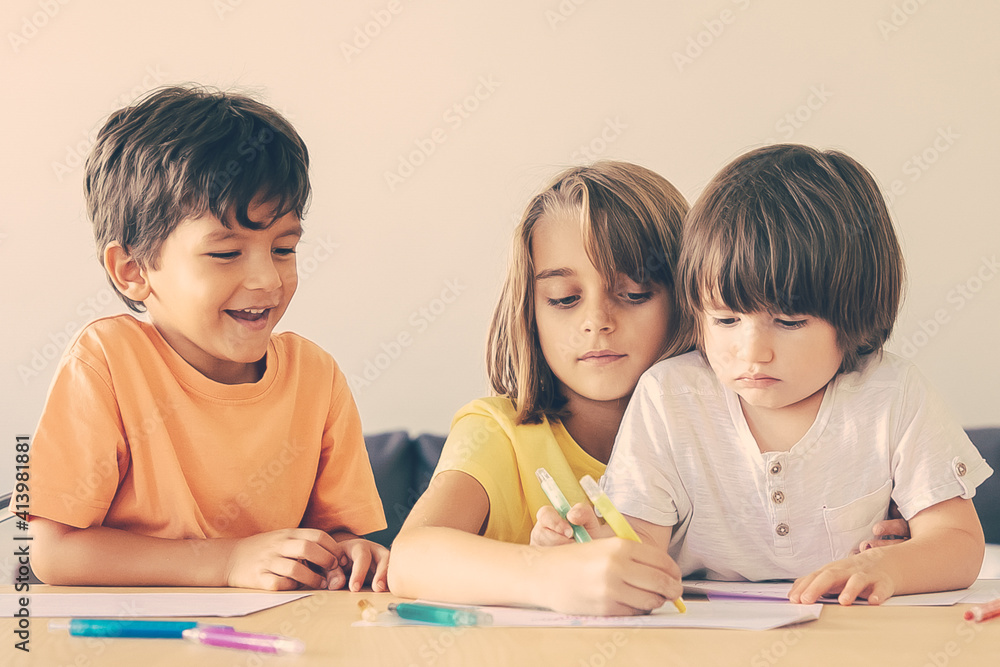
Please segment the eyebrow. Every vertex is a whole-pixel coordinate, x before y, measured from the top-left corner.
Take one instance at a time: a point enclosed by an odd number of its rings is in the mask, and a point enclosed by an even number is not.
[[[203,237],[202,241],[206,243],[222,242],[241,237],[241,233],[234,229],[225,229],[212,232]],[[303,233],[303,228],[299,225],[294,228],[288,230],[275,238],[283,238],[291,236],[301,237]]]
[[[576,274],[572,269],[566,268],[559,268],[557,269],[550,269],[539,272],[535,276],[535,280],[539,281],[547,279],[563,277],[570,277]]]
[[[229,240],[238,236],[238,234],[233,230],[225,229],[227,230],[220,230],[209,233],[202,238],[202,242],[213,242]]]

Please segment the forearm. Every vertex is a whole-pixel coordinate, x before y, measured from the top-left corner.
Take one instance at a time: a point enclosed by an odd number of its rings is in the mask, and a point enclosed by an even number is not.
[[[392,545],[388,576],[390,590],[396,595],[413,598],[425,597],[444,602],[505,605],[538,604],[537,574],[541,550],[531,546],[501,542],[452,528],[431,526],[403,529]]]
[[[897,545],[865,551],[855,557],[871,559],[889,572],[895,586],[895,595],[960,589],[967,587],[976,579],[981,568],[985,548],[981,533],[976,535],[960,528],[940,528],[932,534],[913,538]]]
[[[229,539],[200,539],[176,540],[151,537],[105,527],[93,527],[85,529],[70,529],[61,533],[49,531],[37,541],[32,563],[37,576],[47,583],[55,585],[182,586],[227,586],[227,563],[236,541]]]

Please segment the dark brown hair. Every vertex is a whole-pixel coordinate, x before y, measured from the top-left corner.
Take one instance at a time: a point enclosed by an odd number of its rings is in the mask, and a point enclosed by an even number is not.
[[[674,271],[680,246],[681,224],[688,207],[681,193],[665,179],[649,169],[625,162],[605,161],[566,170],[530,201],[515,234],[511,261],[490,328],[487,350],[487,370],[493,390],[514,400],[518,423],[538,423],[544,417],[559,418],[565,401],[543,356],[537,331],[534,307],[535,272],[531,252],[533,229],[545,216],[568,215],[579,220],[587,254],[608,285],[613,285],[619,273],[641,284],[650,280],[666,287],[671,306],[668,340],[662,352],[663,358],[691,350],[695,339],[691,321],[680,306],[674,284]]]
[[[863,356],[880,350],[891,333],[900,305],[904,279],[902,255],[885,201],[872,175],[856,161],[839,151],[821,151],[801,145],[783,144],[756,149],[732,161],[714,177],[686,217],[679,268],[679,282],[687,308],[694,315],[714,300],[739,313],[769,312],[817,316],[829,322],[838,332],[838,343],[844,355],[841,372],[855,371]]]
[[[234,222],[251,229],[262,229],[293,210],[301,219],[310,195],[307,148],[296,130],[273,109],[245,95],[191,86],[177,86],[157,89],[133,105],[114,112],[101,129],[86,162],[85,191],[88,214],[92,222],[98,254],[103,264],[103,250],[111,243],[117,242],[143,266],[156,267],[162,244],[181,221],[210,212],[229,228]],[[256,203],[272,206],[272,219],[266,223],[252,222],[247,209]],[[141,312],[143,305],[119,294],[132,311]]]

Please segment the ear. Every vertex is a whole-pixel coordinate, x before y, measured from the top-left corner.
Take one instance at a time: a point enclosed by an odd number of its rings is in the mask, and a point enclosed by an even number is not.
[[[107,245],[104,251],[104,266],[111,280],[120,293],[134,301],[143,302],[148,298],[151,292],[151,288],[148,281],[146,269],[117,242],[112,242]]]

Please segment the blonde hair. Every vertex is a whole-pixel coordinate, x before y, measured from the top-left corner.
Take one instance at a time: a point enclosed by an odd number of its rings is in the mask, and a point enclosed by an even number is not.
[[[821,151],[803,145],[783,144],[756,149],[734,160],[716,175],[694,205],[685,222],[683,243],[678,269],[678,285],[691,316],[703,310],[706,301],[718,300],[735,311],[744,313],[769,311],[820,317],[837,329],[839,346],[844,356],[840,372],[856,370],[863,356],[879,351],[890,335],[899,309],[905,279],[902,255],[887,207],[873,176],[856,161],[839,151]]]
[[[535,273],[531,250],[533,230],[539,221],[547,216],[570,215],[579,220],[587,254],[608,285],[613,285],[618,274],[624,274],[639,283],[651,281],[665,286],[672,306],[668,338],[662,353],[663,358],[691,350],[694,342],[693,322],[680,306],[673,275],[679,252],[682,221],[688,209],[687,201],[673,185],[651,170],[627,162],[603,161],[584,167],[574,167],[563,172],[530,201],[517,228],[509,268],[491,324],[487,349],[487,371],[494,392],[511,398],[517,410],[517,423],[539,423],[543,417],[560,418],[565,401],[542,354],[536,326],[534,302]]]

